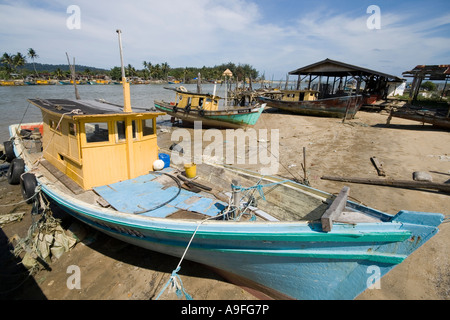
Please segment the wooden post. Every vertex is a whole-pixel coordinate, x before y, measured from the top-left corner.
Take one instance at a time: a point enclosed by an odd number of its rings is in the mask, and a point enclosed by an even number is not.
[[[322,230],[326,232],[330,232],[332,228],[333,221],[341,214],[346,205],[348,197],[349,191],[349,187],[344,187],[339,194],[334,200],[333,202],[322,216],[321,219],[322,226]]]
[[[121,64],[122,81],[123,87],[124,103],[124,107],[123,111],[126,112],[132,112],[131,105],[130,92],[130,88],[129,84],[126,79],[123,58],[122,47],[121,34],[121,30],[117,28],[116,32],[118,33],[119,45]]]
[[[77,100],[80,100],[80,97],[77,88],[76,84],[75,71],[75,56],[73,59],[73,65],[70,64],[69,57],[66,51],[66,55],[69,66],[69,68],[71,72],[71,77],[74,85],[75,91],[75,95]]]

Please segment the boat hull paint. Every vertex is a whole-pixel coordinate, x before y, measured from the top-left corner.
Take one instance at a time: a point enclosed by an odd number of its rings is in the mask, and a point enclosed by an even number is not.
[[[175,111],[172,105],[161,101],[155,101],[155,108],[187,123],[193,123],[196,121],[201,121],[204,127],[229,128],[234,129],[246,127],[255,125],[264,109],[264,106],[249,108],[243,108],[231,110],[208,111],[204,110],[204,115],[201,115],[199,110],[191,110],[187,114],[182,108]]]
[[[340,118],[344,118],[347,113],[347,119],[352,119],[359,110],[362,103],[362,96],[357,95],[355,96],[345,96],[333,98],[322,99],[311,101],[283,101],[275,99],[271,99],[266,97],[257,97],[263,103],[267,103],[267,106],[276,108],[298,114],[315,116],[319,116]]]
[[[206,222],[200,226],[186,255],[186,259],[200,263],[261,285],[269,290],[268,294],[290,297],[294,299],[353,299],[367,288],[374,271],[381,277],[439,231],[437,227],[443,220],[443,215],[401,211],[391,222],[375,223],[353,226],[342,224],[335,224],[331,233],[322,232],[320,224],[301,222],[278,223],[232,222]],[[117,239],[151,250],[177,257],[181,257],[198,224],[193,221],[147,218],[118,213],[100,212],[73,199],[67,199],[43,185],[43,191],[65,211],[87,224]]]

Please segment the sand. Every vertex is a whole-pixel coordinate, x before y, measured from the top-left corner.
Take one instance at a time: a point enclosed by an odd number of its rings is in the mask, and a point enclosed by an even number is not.
[[[430,190],[416,190],[321,180],[321,176],[347,176],[371,178],[378,178],[377,171],[369,159],[375,156],[382,163],[388,179],[412,180],[412,173],[416,171],[430,172],[434,182],[444,182],[450,179],[450,132],[412,121],[394,118],[388,128],[386,124],[387,113],[373,113],[360,111],[354,119],[344,123],[339,119],[307,117],[277,112],[263,114],[255,129],[279,129],[279,174],[286,177],[302,179],[303,146],[306,148],[307,177],[312,187],[337,194],[345,184],[349,187],[352,200],[391,214],[404,210],[438,212],[449,216],[450,196]],[[121,299],[142,300],[155,299],[180,260],[129,245],[103,235],[68,218],[63,219],[65,224],[75,226],[84,230],[85,238],[70,251],[51,263],[52,271],[43,270],[26,280],[18,273],[26,271],[19,266],[12,268],[6,253],[6,237],[25,235],[31,220],[29,205],[21,205],[11,208],[0,207],[0,213],[27,211],[24,221],[9,224],[3,227],[1,235],[2,269],[9,270],[12,274],[0,287],[0,292],[19,287],[0,296],[7,299],[57,299],[66,300]],[[450,264],[449,257],[450,223],[440,225],[440,232],[380,280],[380,289],[367,290],[357,297],[358,300],[412,300],[448,300],[450,296]],[[255,300],[254,296],[240,288],[229,283],[205,267],[188,261],[183,261],[180,274],[185,290],[196,300]],[[21,200],[20,187],[8,185],[4,179],[0,178],[0,204]],[[71,265],[79,266],[82,274],[81,289],[68,290],[66,283],[70,275],[66,269]],[[169,147],[171,143],[171,132],[163,132],[159,140],[160,147]],[[165,292],[160,299],[178,299],[175,293]],[[254,165],[244,164],[243,167],[255,169]]]

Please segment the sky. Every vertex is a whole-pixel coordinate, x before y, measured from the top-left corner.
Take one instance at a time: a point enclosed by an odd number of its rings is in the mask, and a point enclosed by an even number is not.
[[[251,65],[268,79],[284,80],[288,72],[328,58],[398,76],[420,64],[450,64],[450,0],[411,0],[407,1],[365,0],[343,1],[321,0],[312,1],[290,0],[133,0],[126,1],[106,0],[0,0],[0,19],[2,26],[0,33],[0,54],[20,52],[26,54],[29,48],[33,48],[39,56],[35,62],[53,64],[67,64],[66,52],[81,65],[109,69],[120,64],[120,58],[117,29],[121,29],[124,60],[125,65],[131,64],[137,69],[143,69],[143,60],[153,64],[166,62],[172,67],[210,67],[230,62]],[[377,9],[368,11],[373,4]]]

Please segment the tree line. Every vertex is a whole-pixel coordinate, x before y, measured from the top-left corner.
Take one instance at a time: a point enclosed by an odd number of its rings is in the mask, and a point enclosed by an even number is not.
[[[143,61],[141,70],[136,68],[129,63],[125,68],[126,77],[134,77],[146,80],[165,80],[174,79],[182,81],[188,81],[197,78],[200,73],[202,79],[207,80],[215,80],[222,79],[224,71],[228,69],[233,73],[234,78],[240,81],[246,78],[256,79],[260,76],[258,71],[249,64],[236,64],[231,62],[211,67],[204,66],[200,68],[196,67],[179,67],[173,68],[166,62],[154,64],[148,61]],[[0,57],[0,78],[9,79],[15,76],[34,76],[39,78],[43,73],[47,76],[51,75],[56,78],[60,79],[70,77],[69,67],[61,65],[46,65],[38,64],[39,73],[37,70],[35,61],[39,56],[33,48],[29,48],[26,55],[19,52],[15,54],[5,53]],[[80,66],[76,66],[77,70],[77,77],[83,76],[87,77],[98,76],[107,76],[114,80],[121,80],[121,68],[116,66],[108,70],[101,69],[82,66],[83,71],[80,71]],[[28,70],[27,58],[31,58],[33,70]]]
[[[183,81],[188,81],[197,78],[199,73],[202,79],[209,80],[217,80],[223,78],[223,74],[225,70],[229,69],[235,78],[240,81],[246,78],[258,79],[260,73],[254,68],[248,64],[239,64],[237,65],[231,62],[225,64],[217,65],[213,67],[209,67],[203,66],[202,68],[194,67],[180,67],[172,68],[167,62],[154,64],[150,62],[144,61],[142,69],[138,70],[129,64],[124,68],[126,77],[138,77],[147,80],[168,80],[171,78]],[[110,77],[115,80],[119,80],[121,77],[121,67],[113,67],[110,72]]]

